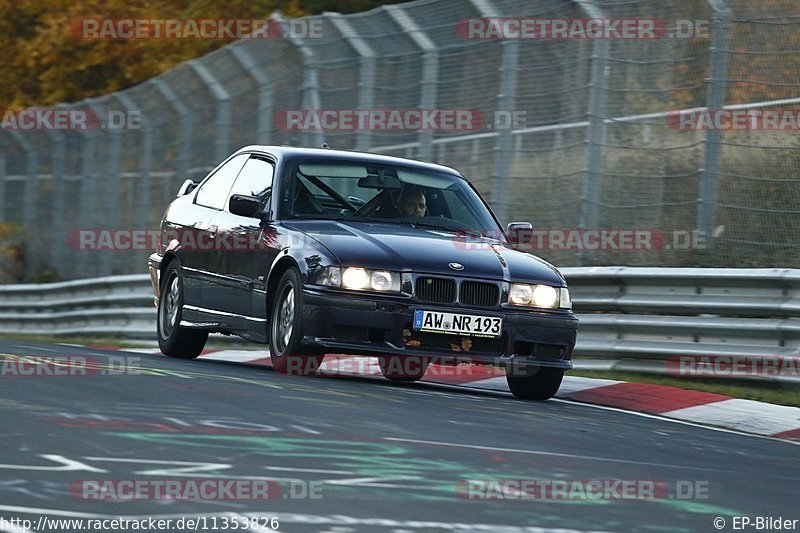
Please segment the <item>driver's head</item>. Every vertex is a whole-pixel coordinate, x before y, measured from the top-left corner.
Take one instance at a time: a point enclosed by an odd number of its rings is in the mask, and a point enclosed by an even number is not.
[[[400,195],[398,207],[402,216],[425,216],[427,209],[426,198],[422,190],[416,189],[404,189]]]

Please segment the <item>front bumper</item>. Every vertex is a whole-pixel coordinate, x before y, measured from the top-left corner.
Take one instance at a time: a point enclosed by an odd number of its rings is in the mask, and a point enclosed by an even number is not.
[[[160,295],[160,280],[162,256],[156,253],[152,253],[148,259],[148,267],[154,298],[154,303],[157,308]]]
[[[489,309],[454,306],[416,302],[407,298],[381,295],[354,294],[308,287],[303,290],[303,343],[351,354],[429,357],[438,362],[454,364],[465,362],[507,367],[511,365],[572,369],[571,355],[575,344],[578,319],[569,311],[545,312],[518,310],[506,306]],[[500,337],[488,339],[457,335],[416,332],[412,330],[412,318],[415,309],[499,317],[503,317],[503,331]]]

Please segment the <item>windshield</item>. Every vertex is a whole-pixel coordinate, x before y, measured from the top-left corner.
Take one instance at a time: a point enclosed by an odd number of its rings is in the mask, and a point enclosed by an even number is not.
[[[292,165],[288,187],[284,187],[282,206],[284,218],[347,219],[355,221],[391,223],[424,227],[456,232],[474,232],[495,237],[501,233],[495,220],[482,200],[463,178],[446,173],[417,168],[366,163],[319,160],[315,159]]]

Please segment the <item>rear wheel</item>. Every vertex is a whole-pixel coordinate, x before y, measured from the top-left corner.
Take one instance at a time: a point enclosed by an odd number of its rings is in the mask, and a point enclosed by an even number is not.
[[[163,354],[172,357],[186,359],[194,359],[200,355],[207,341],[208,332],[184,327],[180,325],[182,319],[183,303],[183,284],[180,271],[180,264],[174,259],[168,265],[164,273],[160,294],[157,323],[157,332],[159,347]]]
[[[537,367],[522,369],[511,366],[506,368],[506,376],[508,385],[511,392],[518,398],[529,400],[546,400],[554,397],[558,390],[562,381],[564,374],[564,369],[545,367]]]
[[[379,358],[379,365],[381,372],[385,378],[393,381],[404,382],[414,382],[420,380],[425,374],[430,363],[430,359],[409,356],[403,357],[383,357]]]
[[[295,268],[290,268],[283,275],[278,283],[276,296],[273,302],[270,325],[270,356],[273,368],[276,372],[294,375],[307,375],[314,374],[321,364],[325,355],[320,355],[317,350],[304,350],[301,344],[302,336],[302,329],[301,324],[303,307],[302,290],[302,283],[299,272]]]

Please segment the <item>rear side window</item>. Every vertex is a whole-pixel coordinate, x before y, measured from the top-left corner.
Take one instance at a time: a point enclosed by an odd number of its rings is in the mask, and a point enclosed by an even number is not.
[[[229,196],[228,194],[236,177],[242,168],[248,157],[248,154],[241,154],[234,157],[227,162],[209,177],[200,187],[195,199],[195,203],[207,207],[215,209],[223,209],[225,203]]]

